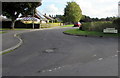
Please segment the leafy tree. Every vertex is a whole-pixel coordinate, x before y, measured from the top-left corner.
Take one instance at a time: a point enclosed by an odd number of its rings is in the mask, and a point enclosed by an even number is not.
[[[114,23],[117,27],[119,34],[120,32],[120,18],[116,18],[113,22],[113,25]]]
[[[18,18],[18,17],[20,14],[24,16],[31,15],[33,11],[35,12],[36,7],[40,6],[41,4],[41,2],[3,2],[2,5],[2,14],[8,18],[10,18],[12,20],[12,24],[11,25],[12,29],[14,29],[14,26],[16,18]]]
[[[73,23],[78,22],[79,22],[82,16],[82,12],[79,5],[75,2],[67,2],[66,9],[65,7],[64,12],[65,22]]]
[[[83,15],[82,16],[82,17],[80,21],[81,22],[92,22],[92,20],[89,16]]]
[[[64,15],[56,15],[55,19],[56,18],[60,18],[58,19],[62,20],[60,21],[64,23],[65,21],[64,22],[65,18]]]

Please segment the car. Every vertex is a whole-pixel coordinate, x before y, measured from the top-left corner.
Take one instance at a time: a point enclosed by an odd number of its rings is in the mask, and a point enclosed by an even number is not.
[[[80,27],[81,25],[81,23],[80,22],[76,22],[76,24],[75,22],[73,27]]]

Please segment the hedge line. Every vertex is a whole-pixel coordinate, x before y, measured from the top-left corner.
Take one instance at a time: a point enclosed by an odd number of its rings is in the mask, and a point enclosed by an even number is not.
[[[104,30],[102,29],[109,28],[116,28],[117,30],[117,25],[116,25],[112,22],[89,22],[87,23],[83,23],[82,26],[83,30],[92,31],[97,31],[102,32]]]

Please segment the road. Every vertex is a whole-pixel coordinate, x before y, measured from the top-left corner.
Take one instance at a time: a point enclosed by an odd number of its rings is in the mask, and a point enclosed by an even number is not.
[[[77,36],[66,35],[62,33],[63,31],[67,30],[67,28],[63,28],[59,29],[60,28],[56,29],[51,29],[36,31],[22,34],[21,37],[22,38],[24,43],[17,49],[10,53],[3,55],[2,59],[3,61],[3,65],[2,69],[3,73],[2,72],[3,76],[117,76],[118,74],[118,51],[117,53],[118,47],[118,39],[116,38],[93,37],[89,37]]]

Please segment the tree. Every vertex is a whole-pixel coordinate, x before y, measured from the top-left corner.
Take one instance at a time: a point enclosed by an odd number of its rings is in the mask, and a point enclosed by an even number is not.
[[[120,32],[120,18],[116,18],[113,22],[113,25],[114,23],[117,27],[119,34]]]
[[[92,20],[89,16],[83,15],[82,16],[80,22],[92,22]]]
[[[12,21],[11,28],[14,29],[14,26],[16,18],[19,18],[17,17],[21,14],[23,16],[32,15],[33,10],[35,12],[36,7],[37,7],[41,5],[41,2],[3,2],[2,5],[2,14],[8,18],[10,18]]]
[[[79,22],[82,16],[82,12],[79,5],[75,2],[67,2],[66,9],[65,7],[64,12],[65,22],[73,23],[78,22]]]

